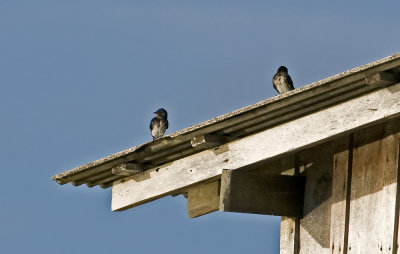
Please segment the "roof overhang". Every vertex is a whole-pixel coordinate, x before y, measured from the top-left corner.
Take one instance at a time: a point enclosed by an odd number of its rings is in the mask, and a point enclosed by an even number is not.
[[[140,145],[131,148],[53,176],[52,179],[61,184],[71,183],[76,186],[83,184],[92,187],[98,185],[104,188],[112,186],[113,182],[121,180],[126,176],[113,175],[112,168],[118,164],[130,162],[141,165],[145,170],[157,167],[178,159],[210,148],[209,144],[205,146],[196,145],[196,140],[204,140],[203,135],[209,134],[216,138],[217,142],[209,142],[218,145],[222,143],[245,137],[252,134],[292,120],[322,109],[370,92],[379,87],[366,85],[366,77],[372,76],[381,72],[394,73],[400,73],[400,53],[399,53],[313,83],[292,91],[254,104],[193,126],[174,133],[157,140]]]
[[[76,186],[84,184],[90,187],[99,185],[103,188],[114,186],[112,210],[121,210],[150,201],[163,196],[178,193],[197,184],[212,181],[219,178],[223,169],[233,169],[250,166],[303,148],[333,137],[373,123],[389,117],[397,117],[400,111],[400,85],[390,86],[399,82],[400,64],[400,53],[391,56],[353,69],[243,108],[171,134],[160,139],[134,147],[56,175],[51,178],[61,184],[71,183]]]

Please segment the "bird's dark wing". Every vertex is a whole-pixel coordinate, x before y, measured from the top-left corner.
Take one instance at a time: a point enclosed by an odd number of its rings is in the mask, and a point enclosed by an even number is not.
[[[155,125],[157,119],[155,117],[151,120],[150,125],[150,130],[152,130],[154,125]]]
[[[285,75],[286,80],[288,84],[291,88],[293,91],[295,89],[293,85],[293,82],[290,76],[291,75],[286,74],[288,75]]]
[[[167,119],[166,121],[166,129],[168,129],[169,125],[169,123]]]

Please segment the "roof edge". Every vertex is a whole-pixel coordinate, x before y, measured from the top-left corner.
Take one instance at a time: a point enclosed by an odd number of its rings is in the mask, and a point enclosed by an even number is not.
[[[282,100],[308,91],[318,87],[326,85],[351,76],[377,67],[398,60],[400,63],[400,53],[395,54],[369,63],[329,77],[312,83],[298,88],[285,94],[281,94],[242,108],[233,111],[229,113],[218,116],[214,118],[186,128],[165,136],[157,140],[144,143],[110,155],[64,172],[58,174],[51,177],[51,179],[56,181],[60,184],[64,184],[61,179],[101,165],[120,158],[146,148],[149,144],[161,145],[165,142],[179,136],[188,134],[192,132],[197,131],[219,122],[232,118],[236,116],[274,103]]]

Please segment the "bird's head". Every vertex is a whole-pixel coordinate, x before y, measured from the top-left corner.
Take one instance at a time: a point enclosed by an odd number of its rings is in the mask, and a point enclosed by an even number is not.
[[[153,113],[156,114],[157,117],[163,118],[167,118],[168,115],[166,110],[162,108],[159,109]]]
[[[283,66],[281,66],[278,68],[278,72],[283,72],[288,73],[288,71],[287,67]]]

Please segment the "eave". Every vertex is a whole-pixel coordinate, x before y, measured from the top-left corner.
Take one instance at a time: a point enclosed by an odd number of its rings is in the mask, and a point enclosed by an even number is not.
[[[98,185],[103,188],[107,188],[120,181],[129,178],[131,174],[116,174],[115,166],[128,163],[135,166],[141,170],[132,171],[132,174],[157,168],[172,162],[215,147],[247,137],[251,135],[300,118],[313,113],[366,94],[379,89],[383,86],[393,84],[390,77],[397,79],[400,72],[400,53],[393,55],[313,83],[284,94],[273,97],[174,133],[157,140],[142,144],[53,176],[52,179],[61,184],[71,183],[76,186],[86,184],[89,188]]]

